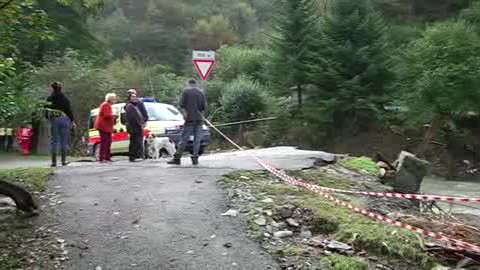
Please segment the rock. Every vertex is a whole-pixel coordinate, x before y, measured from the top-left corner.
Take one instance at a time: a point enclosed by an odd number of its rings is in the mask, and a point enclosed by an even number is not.
[[[101,266],[97,266],[96,265],[95,270],[102,270],[102,267]]]
[[[271,238],[271,234],[267,233],[262,234],[267,238]]]
[[[306,229],[302,229],[301,234],[300,232],[300,237],[304,239],[308,239],[312,237],[312,232],[310,230]]]
[[[390,167],[386,162],[382,161],[379,161],[376,163],[377,167],[386,169],[387,170],[391,169],[390,168]]]
[[[287,206],[283,206],[276,209],[276,214],[283,219],[286,219],[292,217],[294,210],[295,207],[290,205],[285,205]]]
[[[141,221],[139,220],[141,219],[137,218],[133,220],[132,223],[133,224],[137,224]]]
[[[292,231],[277,231],[279,232],[275,232],[274,235],[275,238],[283,238],[290,237],[294,234],[293,233]]]
[[[345,252],[353,250],[351,249],[353,248],[349,245],[335,240],[330,240],[332,241],[324,241],[327,243],[326,248],[332,251]]]
[[[227,248],[229,248],[233,247],[233,244],[230,242],[228,242],[223,245],[223,246]]]
[[[273,203],[274,203],[274,200],[270,198],[267,198],[263,200],[260,202],[265,203],[270,203],[268,204]]]
[[[241,179],[246,180],[250,180],[250,178],[246,176],[242,176],[244,175],[240,176]]]
[[[273,216],[273,212],[270,210],[264,210],[266,211],[262,212],[268,216]]]
[[[324,246],[323,241],[323,240],[317,237],[315,238],[310,239],[307,243],[309,246],[318,247],[322,247]]]
[[[211,235],[210,238],[212,239],[216,238],[216,235],[214,234],[215,235]]]
[[[203,181],[199,179],[197,179],[196,178],[195,183],[203,183]]]
[[[335,154],[328,153],[324,152],[321,152],[319,158],[315,159],[314,164],[314,166],[321,167],[336,163],[337,159]]]
[[[233,261],[232,266],[237,266],[238,264],[234,262]]]
[[[273,222],[272,225],[274,227],[281,230],[282,229],[286,228],[287,226],[288,225],[284,222]]]
[[[254,222],[259,226],[266,226],[267,222],[265,217],[263,216],[261,216],[257,218]]]
[[[98,206],[98,203],[96,202],[92,205],[97,206]]]
[[[397,167],[397,174],[395,178],[394,189],[395,192],[406,193],[418,193],[422,182],[424,177],[428,174],[429,170],[430,163],[428,161],[422,160],[418,158],[414,155],[406,151],[402,151],[399,156],[395,163]]]
[[[274,231],[272,226],[271,225],[267,225],[266,227],[266,231],[271,234],[273,234]]]
[[[195,252],[192,250],[190,250],[185,253],[187,254],[193,254]]]
[[[384,168],[380,168],[379,171],[378,175],[380,178],[384,178],[386,176],[387,172],[388,171]]]
[[[291,218],[288,218],[286,221],[288,225],[289,225],[293,227],[299,227],[300,225],[297,221]]]
[[[238,211],[236,210],[231,209],[226,212],[220,215],[224,216],[228,216],[235,217],[238,215]]]

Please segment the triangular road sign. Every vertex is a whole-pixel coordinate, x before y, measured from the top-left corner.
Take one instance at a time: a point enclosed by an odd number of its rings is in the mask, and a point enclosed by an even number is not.
[[[194,59],[193,62],[196,69],[202,80],[205,81],[207,80],[213,69],[215,64],[215,60],[214,60]]]

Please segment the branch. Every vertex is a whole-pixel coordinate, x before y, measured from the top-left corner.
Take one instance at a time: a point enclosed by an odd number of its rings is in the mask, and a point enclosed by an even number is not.
[[[5,8],[13,2],[15,0],[9,0],[5,3],[4,3],[0,6],[0,10],[4,9]]]

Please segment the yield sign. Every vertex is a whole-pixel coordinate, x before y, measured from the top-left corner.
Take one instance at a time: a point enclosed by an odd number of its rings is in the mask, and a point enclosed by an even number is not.
[[[213,70],[213,69],[215,65],[215,52],[211,52],[194,51],[193,54],[193,62],[196,69],[198,73],[203,81],[206,81]]]

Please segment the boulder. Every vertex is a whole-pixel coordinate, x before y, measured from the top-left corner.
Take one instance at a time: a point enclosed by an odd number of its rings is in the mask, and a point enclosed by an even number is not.
[[[417,158],[416,156],[406,151],[402,151],[398,158],[396,162],[395,160],[397,174],[396,175],[394,183],[394,191],[401,193],[418,193],[420,189],[423,179],[429,172],[430,163],[428,161]]]

